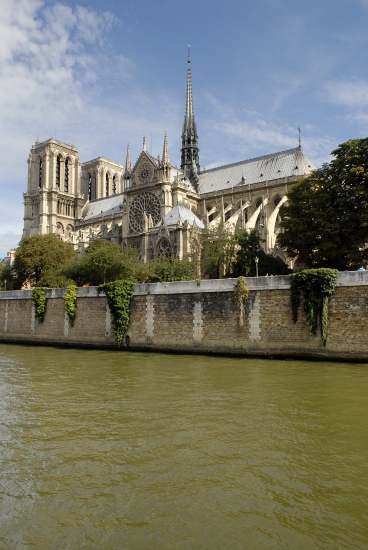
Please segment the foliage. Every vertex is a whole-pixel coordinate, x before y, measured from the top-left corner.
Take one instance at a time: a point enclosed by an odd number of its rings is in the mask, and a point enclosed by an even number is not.
[[[37,235],[20,240],[19,246],[16,250],[13,268],[21,285],[28,281],[32,284],[36,284],[48,271],[56,271],[62,264],[75,257],[76,254],[72,245],[68,243],[61,241],[56,234],[47,234],[45,235]]]
[[[269,275],[282,275],[292,272],[281,258],[275,258],[273,255],[265,253],[261,246],[262,241],[256,228],[249,230],[245,230],[235,236],[238,246],[236,253],[235,259],[232,264],[231,270],[232,276],[239,276],[242,274],[246,276],[252,277],[256,276],[256,267],[255,258],[258,257],[258,273],[260,276]]]
[[[76,317],[77,303],[77,287],[73,284],[68,286],[63,299],[66,312],[67,312],[68,318],[71,325],[74,325],[75,315]]]
[[[209,226],[203,230],[193,231],[191,238],[192,258],[197,275],[212,278],[222,278],[229,274],[235,255],[236,246],[237,242],[232,230],[226,227],[222,222],[214,226]]]
[[[234,289],[232,304],[234,308],[239,309],[239,322],[240,326],[244,326],[245,306],[245,302],[249,296],[249,290],[246,285],[245,278],[242,276],[238,277],[238,282]]]
[[[45,274],[36,285],[37,286],[45,287],[50,288],[65,288],[71,285],[75,284],[74,280],[63,275],[58,271],[54,272],[46,272]]]
[[[149,271],[149,266],[139,259],[139,251],[133,248],[127,247],[122,253],[119,245],[103,240],[95,240],[87,249],[84,257],[64,265],[60,271],[61,274],[73,280],[78,286],[82,286],[86,284],[97,285],[120,279],[142,282],[147,279]]]
[[[46,295],[47,287],[34,287],[32,293],[34,303],[35,311],[35,318],[40,321],[43,322],[46,309]]]
[[[291,298],[294,322],[298,321],[297,320],[298,309],[300,304],[300,292],[302,291],[304,295],[304,310],[307,314],[309,319],[309,327],[312,333],[316,333],[318,316],[321,320],[321,325],[322,341],[324,346],[326,345],[328,326],[328,298],[335,290],[337,279],[338,271],[334,269],[324,268],[319,269],[308,269],[292,275],[291,286]]]
[[[134,286],[134,282],[118,280],[113,282],[107,283],[99,286],[99,291],[102,291],[106,293],[107,298],[110,310],[113,316],[114,334],[119,347],[129,324],[130,312],[130,305],[133,294]]]
[[[13,290],[18,288],[17,281],[14,277],[14,276],[11,270],[6,264],[2,263],[0,263],[0,291],[6,290],[5,289],[5,285],[4,281],[6,280],[6,289],[9,290]]]
[[[303,264],[309,267],[322,267],[335,268],[339,270],[354,269],[366,264],[368,259],[368,250],[365,246],[368,240],[368,138],[351,140],[342,144],[332,152],[334,159],[295,184],[288,193],[288,203],[280,208],[282,233],[278,236],[278,243],[286,250],[289,257],[296,258]]]
[[[196,274],[194,264],[187,258],[180,260],[177,256],[166,257],[165,255],[161,255],[149,264],[149,271],[148,282],[159,282],[182,281],[195,279]]]

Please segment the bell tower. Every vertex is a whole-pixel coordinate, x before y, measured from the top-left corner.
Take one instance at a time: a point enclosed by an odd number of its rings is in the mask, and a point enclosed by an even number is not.
[[[198,136],[194,115],[192,91],[190,50],[188,47],[187,87],[186,100],[186,109],[182,134],[181,167],[185,175],[197,189],[198,177],[200,169],[199,159]]]

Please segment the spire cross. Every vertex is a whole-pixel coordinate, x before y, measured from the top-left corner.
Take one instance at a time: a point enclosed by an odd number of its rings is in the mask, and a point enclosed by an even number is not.
[[[298,128],[299,138],[299,147],[301,150],[301,128],[299,124]]]

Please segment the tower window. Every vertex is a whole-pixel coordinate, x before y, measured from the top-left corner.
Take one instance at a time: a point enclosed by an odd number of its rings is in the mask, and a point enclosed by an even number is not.
[[[65,165],[64,182],[64,192],[68,193],[69,183],[69,161],[67,158],[65,161]]]
[[[89,174],[88,181],[88,199],[91,200],[92,200],[92,178],[91,174]]]
[[[57,188],[60,188],[60,156],[58,156],[56,162],[56,184]]]
[[[108,196],[109,194],[109,177],[107,173],[106,176],[106,182],[105,195]]]
[[[116,176],[113,176],[113,178],[112,191],[114,195],[117,193],[116,178]]]
[[[43,169],[42,160],[40,157],[39,166],[39,188],[43,187],[42,186],[42,173]]]

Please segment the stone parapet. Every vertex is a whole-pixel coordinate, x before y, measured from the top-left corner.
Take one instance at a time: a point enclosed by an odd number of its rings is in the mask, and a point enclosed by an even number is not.
[[[311,334],[308,327],[308,320],[301,303],[297,323],[293,322],[290,295],[290,276],[247,278],[246,282],[250,291],[243,316],[233,304],[233,291],[238,279],[231,279],[144,284],[136,285],[131,305],[130,323],[121,349],[169,351],[184,353],[201,353],[269,356],[276,357],[305,357],[321,359],[368,361],[368,272],[339,272],[337,289],[329,300],[329,329],[326,348],[322,346],[321,333]],[[76,319],[74,325],[70,325],[65,310],[63,299],[66,289],[49,289],[46,294],[47,302],[44,322],[36,321],[31,290],[0,292],[0,342],[100,348],[117,348],[113,333],[113,321],[105,294],[98,292],[98,287],[78,288]]]

